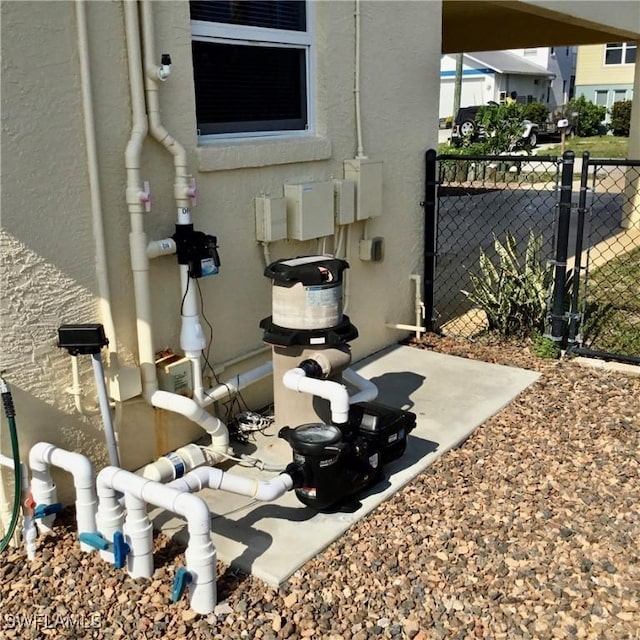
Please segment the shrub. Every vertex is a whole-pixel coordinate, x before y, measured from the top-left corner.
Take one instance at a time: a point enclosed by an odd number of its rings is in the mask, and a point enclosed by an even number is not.
[[[577,135],[584,137],[599,135],[602,123],[606,115],[606,107],[596,105],[582,96],[572,99],[569,103],[568,112],[578,114],[574,119]]]
[[[615,102],[612,106],[610,112],[612,117],[611,122],[611,128],[615,136],[629,136],[632,105],[632,100],[625,100],[623,101]]]
[[[524,119],[527,119],[535,123],[540,124],[546,121],[549,115],[549,110],[546,104],[535,102],[522,105],[522,114]]]
[[[523,131],[523,123],[524,118],[522,105],[515,103],[485,106],[480,107],[476,116],[476,120],[484,129],[486,138],[484,142],[484,154],[494,155],[513,150],[522,137]]]
[[[502,338],[514,335],[524,336],[544,331],[548,295],[552,281],[553,271],[551,267],[542,265],[541,260],[542,235],[537,236],[530,231],[523,264],[518,256],[516,240],[508,231],[503,242],[494,237],[494,246],[498,259],[498,264],[494,265],[485,252],[481,251],[479,262],[480,269],[478,274],[469,272],[470,279],[473,286],[473,292],[461,291],[464,295],[486,313],[490,331],[497,331]]]

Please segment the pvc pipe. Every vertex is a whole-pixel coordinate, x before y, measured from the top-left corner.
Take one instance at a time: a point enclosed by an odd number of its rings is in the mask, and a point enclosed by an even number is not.
[[[106,467],[97,476],[98,494],[110,503],[117,502],[116,491],[124,492],[126,501],[129,496],[184,517],[187,521],[189,540],[185,555],[187,568],[192,577],[188,589],[191,608],[198,613],[205,614],[212,612],[216,603],[216,552],[210,537],[210,520],[211,516],[208,506],[201,498],[165,485],[142,478],[130,472],[114,467]],[[135,558],[138,553],[139,543],[144,537],[142,530],[147,524],[134,517],[128,526],[125,538]],[[133,506],[139,516],[139,506],[129,498],[129,503]],[[141,570],[144,562],[135,566]],[[135,526],[143,524],[139,532]],[[148,562],[145,569],[149,571]]]
[[[30,486],[27,466],[24,462],[20,462],[22,494],[21,499],[21,504],[23,515],[22,537],[28,559],[33,560],[35,557],[36,544],[35,543],[37,533],[33,518],[27,505],[27,501],[30,493]],[[0,466],[14,469],[14,460],[7,456],[0,454]]]
[[[414,300],[415,322],[416,329],[415,330],[415,335],[416,339],[420,339],[420,334],[424,332],[423,323],[425,315],[425,306],[421,296],[422,287],[421,282],[421,276],[417,274],[413,274],[409,277],[415,284],[415,296]]]
[[[374,400],[378,394],[378,389],[376,385],[356,372],[352,368],[347,368],[342,372],[342,376],[345,381],[357,388],[359,392],[349,398],[350,405],[361,402],[368,402]]]
[[[171,482],[167,485],[183,491],[195,492],[207,488],[245,496],[261,501],[271,501],[280,497],[293,488],[293,479],[287,473],[283,473],[269,480],[259,480],[245,477],[225,472],[220,469],[211,467],[200,467],[189,472],[182,477]]]
[[[132,493],[124,493],[126,516],[123,526],[123,534],[130,547],[130,551],[127,555],[127,571],[132,578],[142,577],[150,577],[154,572],[153,549],[153,526],[148,516],[146,502]]]
[[[97,501],[94,486],[94,472],[92,463],[83,455],[65,450],[47,442],[39,442],[32,447],[29,454],[29,464],[32,473],[31,488],[33,498],[37,504],[52,504],[57,502],[56,487],[52,480],[49,467],[56,466],[72,474],[76,493],[76,516],[79,533],[96,531],[96,515]],[[40,530],[50,531],[56,515],[50,515],[40,520]],[[80,543],[80,549],[87,552],[93,549],[84,543]]]
[[[105,242],[97,148],[96,141],[90,66],[85,0],[76,0],[75,4],[82,101],[90,194],[92,221],[95,249],[95,263],[100,313],[105,332],[109,342],[108,350],[109,354],[108,364],[110,368],[117,370],[118,346],[112,310]]]
[[[175,240],[172,238],[167,238],[162,240],[150,241],[147,246],[147,257],[150,259],[166,255],[171,255],[175,254],[177,249]]]
[[[273,364],[270,359],[269,361],[255,368],[227,380],[221,384],[215,386],[204,392],[204,396],[200,399],[197,399],[202,406],[206,406],[237,393],[248,386],[268,377],[272,375],[273,371]]]
[[[182,415],[199,425],[211,436],[211,447],[210,452],[214,454],[212,463],[224,461],[229,450],[229,435],[225,424],[220,420],[209,413],[196,402],[186,397],[157,389],[150,397],[151,404],[158,408],[173,411]]]
[[[67,388],[66,391],[74,396],[74,403],[77,411],[82,415],[88,417],[96,415],[100,412],[100,408],[97,406],[91,409],[84,406],[83,401],[83,393],[80,381],[78,362],[77,356],[71,356],[72,378],[73,382],[71,388]]]
[[[306,377],[305,371],[300,368],[294,368],[289,370],[284,373],[282,380],[285,387],[294,391],[308,393],[329,400],[331,405],[332,420],[334,424],[345,424],[348,420],[350,402],[347,388],[342,384],[328,380],[315,379]]]
[[[420,334],[426,332],[423,326],[413,325],[398,323],[385,323],[385,327],[389,328],[408,331],[415,331],[418,338]]]
[[[355,51],[354,74],[354,88],[355,110],[356,127],[357,149],[357,158],[365,158],[363,145],[362,126],[360,90],[361,60],[361,28],[360,5],[360,0],[355,0],[354,19],[355,17]]]
[[[99,353],[97,354],[91,354],[92,365],[95,378],[100,410],[103,423],[103,427],[110,464],[114,466],[120,466],[120,461],[111,414],[101,357]]]
[[[217,374],[224,372],[223,371],[227,368],[263,354],[272,350],[271,345],[264,345],[245,353],[219,363],[214,364],[214,368]]]

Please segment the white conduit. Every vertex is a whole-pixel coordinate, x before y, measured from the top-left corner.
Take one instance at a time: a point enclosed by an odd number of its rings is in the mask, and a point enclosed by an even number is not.
[[[186,567],[192,579],[188,586],[190,607],[199,614],[206,614],[212,612],[216,603],[216,552],[210,537],[210,512],[204,500],[189,493],[145,479],[130,472],[114,467],[106,467],[97,475],[97,487],[100,498],[99,512],[113,513],[119,506],[116,492],[124,493],[127,506],[132,510],[132,517],[127,519],[125,539],[132,548],[127,561],[129,570],[140,576],[150,577],[154,571],[151,557],[152,537],[148,524],[148,516],[142,514],[145,502],[186,518],[190,541],[185,553]],[[111,542],[114,534],[99,530]]]
[[[90,192],[93,229],[95,245],[95,261],[99,303],[101,311],[101,317],[109,344],[108,348],[109,356],[108,365],[113,369],[117,369],[117,358],[118,346],[112,312],[107,260],[106,255],[98,163],[89,56],[89,43],[87,30],[86,9],[86,0],[77,0],[75,2],[82,99]]]
[[[103,427],[110,464],[116,466],[120,466],[120,460],[111,413],[105,380],[103,367],[100,354],[91,354],[91,357],[95,380],[100,409],[103,423]]]
[[[21,482],[22,491],[21,492],[21,504],[23,515],[22,537],[28,559],[33,560],[35,557],[37,532],[33,518],[29,508],[25,505],[29,495],[30,489],[27,465],[23,462],[20,462]],[[15,463],[13,459],[0,453],[0,465],[14,470]]]
[[[49,505],[57,502],[56,486],[53,482],[50,472],[50,466],[56,466],[72,474],[76,493],[76,516],[79,533],[96,532],[96,523],[95,519],[97,504],[96,493],[94,487],[94,471],[91,462],[83,455],[65,450],[47,442],[39,442],[32,447],[29,454],[29,466],[32,473],[31,488],[32,496],[37,505]],[[42,531],[50,531],[56,515],[49,515],[40,520],[39,527]],[[92,547],[81,542],[80,547],[83,552],[92,551]]]
[[[347,388],[342,384],[328,380],[308,378],[304,370],[300,368],[294,368],[285,372],[282,379],[284,386],[293,391],[308,393],[325,399],[330,401],[332,418],[333,424],[345,424],[348,420],[350,400]]]
[[[342,376],[345,381],[358,389],[358,392],[349,398],[350,405],[362,402],[368,402],[374,400],[378,394],[378,389],[376,385],[356,372],[352,368],[347,368],[342,372]]]
[[[257,480],[225,472],[217,468],[207,467],[200,467],[187,473],[181,478],[174,480],[166,485],[183,491],[196,492],[206,488],[223,491],[252,498],[259,501],[272,501],[282,496],[293,487],[293,480],[286,472],[269,480]]]
[[[124,2],[133,125],[125,156],[127,175],[127,200],[131,221],[130,244],[136,306],[138,346],[144,398],[154,406],[181,414],[195,422],[212,435],[212,446],[220,451],[220,462],[227,452],[229,440],[226,426],[219,420],[201,409],[196,402],[179,395],[158,390],[151,326],[152,319],[146,234],[144,230],[144,193],[140,177],[140,157],[143,143],[148,131],[148,125],[145,107],[144,85],[137,4],[131,0]],[[187,219],[190,204],[187,178],[184,170],[176,168],[176,203],[185,207]],[[175,141],[164,138],[162,143],[171,148],[176,157],[176,167],[186,165],[179,147]],[[157,111],[152,104],[153,118],[153,130],[157,136],[160,130],[156,118]],[[185,291],[189,278],[185,277],[186,265],[181,265],[182,290]],[[144,15],[149,18],[149,5]],[[185,303],[192,305],[192,300],[185,299]],[[157,92],[151,91],[149,95],[157,96]],[[184,224],[191,220],[178,220]],[[195,288],[191,287],[195,299]]]
[[[272,375],[273,371],[273,364],[271,360],[262,365],[227,380],[221,384],[203,392],[202,398],[197,398],[199,404],[203,406],[207,406],[217,401],[222,400],[255,383]]]

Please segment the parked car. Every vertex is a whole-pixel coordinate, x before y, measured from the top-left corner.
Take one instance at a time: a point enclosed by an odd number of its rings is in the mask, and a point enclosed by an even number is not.
[[[451,135],[451,145],[460,147],[465,139],[475,142],[486,139],[486,135],[482,126],[475,120],[481,105],[474,105],[473,106],[461,107],[455,117]],[[521,138],[514,145],[514,149],[526,146],[534,149],[537,145],[539,126],[529,120],[523,120],[522,124],[523,128]],[[490,106],[498,107],[498,103],[492,101],[487,104]]]

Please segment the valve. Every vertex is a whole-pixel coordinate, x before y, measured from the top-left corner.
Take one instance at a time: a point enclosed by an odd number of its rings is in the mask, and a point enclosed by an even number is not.
[[[161,56],[161,62],[160,66],[157,70],[157,76],[161,81],[165,81],[169,77],[170,73],[170,65],[172,64],[170,55],[164,52]]]
[[[83,532],[79,534],[79,540],[84,543],[94,548],[99,550],[104,551],[108,549],[109,545],[108,541],[104,538],[102,534],[98,532]]]
[[[126,542],[121,531],[115,531],[113,538],[113,542],[114,564],[116,568],[123,568],[126,562],[126,557],[131,550],[130,546]]]
[[[176,251],[179,264],[187,264],[189,268],[189,275],[193,278],[199,278],[209,275],[217,274],[221,263],[218,252],[217,237],[194,230],[193,224],[176,225],[176,231],[172,238],[176,243]]]
[[[186,568],[182,567],[177,572],[174,581],[171,598],[174,603],[178,602],[182,596],[188,584],[192,582],[193,577],[189,571]]]
[[[60,513],[62,509],[62,503],[53,503],[51,504],[45,504],[37,505],[34,510],[33,517],[36,519],[44,518],[44,517],[55,514]]]

